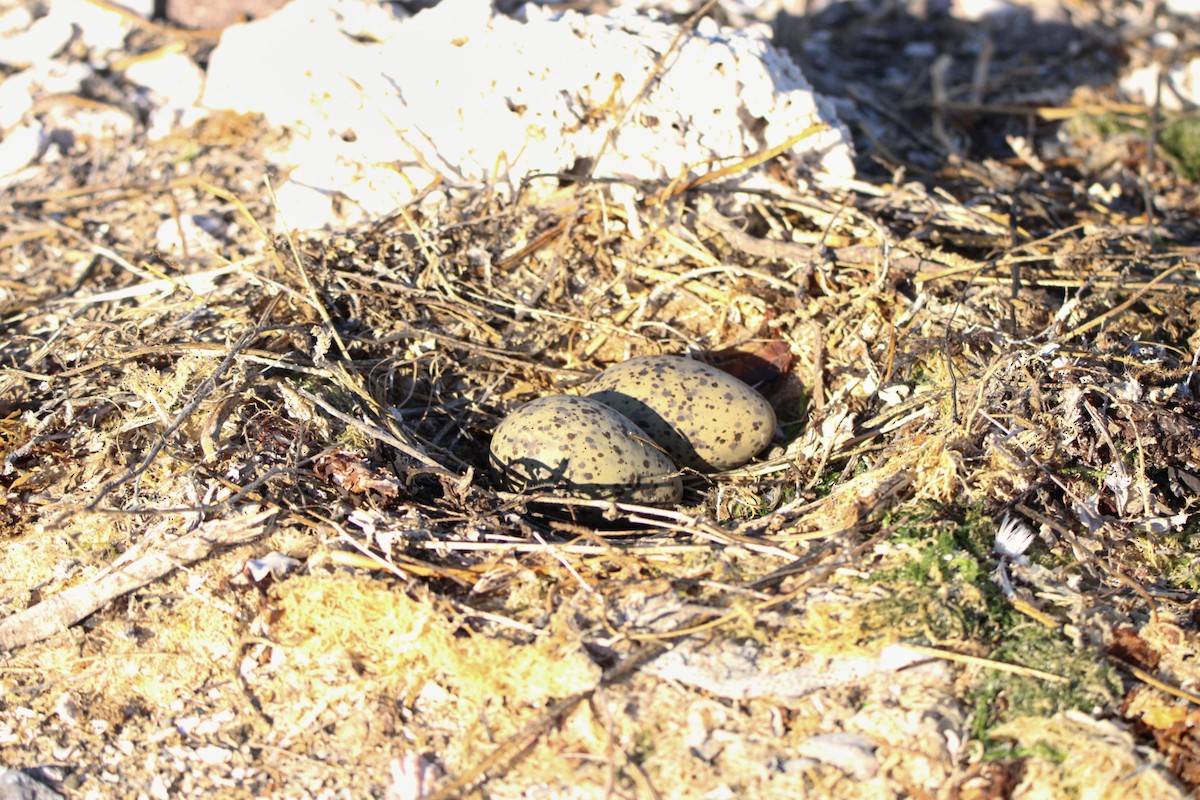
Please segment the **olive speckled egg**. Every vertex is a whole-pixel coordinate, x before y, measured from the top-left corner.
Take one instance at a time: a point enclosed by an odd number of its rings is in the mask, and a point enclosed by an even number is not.
[[[502,421],[494,432],[490,450],[492,468],[501,484],[514,492],[529,489],[594,499],[614,499],[646,504],[674,504],[682,498],[682,483],[677,469],[668,456],[655,447],[653,440],[630,420],[600,402],[586,398],[562,395],[541,397],[522,406]]]
[[[704,472],[720,471],[742,465],[763,449],[773,437],[776,423],[774,410],[764,397],[746,384],[729,374],[703,363],[677,356],[658,355],[637,357],[613,366],[598,375],[585,389],[587,396],[616,410],[647,433],[682,465]]]

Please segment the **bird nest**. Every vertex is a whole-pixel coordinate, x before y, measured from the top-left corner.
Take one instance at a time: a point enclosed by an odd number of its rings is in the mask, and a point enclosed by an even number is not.
[[[0,642],[0,757],[72,793],[456,797],[486,784],[488,796],[835,796],[1001,796],[1032,785],[1084,792],[1121,781],[1123,797],[1172,797],[1200,784],[1195,738],[1200,466],[1200,276],[1194,256],[1196,184],[1139,137],[1113,137],[1098,119],[1138,126],[1149,118],[1083,94],[1069,108],[956,106],[934,89],[915,126],[872,144],[863,123],[863,181],[805,181],[804,191],[748,194],[712,186],[704,169],[672,185],[619,185],[567,179],[504,199],[484,189],[454,193],[442,207],[410,207],[363,229],[300,235],[275,226],[256,119],[218,116],[187,137],[149,144],[134,164],[97,141],[9,194],[0,208],[2,292]],[[689,354],[742,377],[773,402],[780,424],[771,448],[746,468],[689,478],[684,503],[673,508],[501,491],[487,469],[490,432],[524,400],[575,388],[608,364],[651,353]],[[154,230],[184,207],[222,216],[229,240],[219,254],[153,251]],[[1120,157],[1101,167],[1083,160],[1100,141]],[[833,35],[860,35],[859,23],[832,21]],[[1009,157],[992,155],[997,132],[1009,133]],[[1046,140],[1067,142],[1053,159],[1036,155]],[[976,159],[950,147],[974,135]],[[1071,111],[1070,135],[1052,112]]]

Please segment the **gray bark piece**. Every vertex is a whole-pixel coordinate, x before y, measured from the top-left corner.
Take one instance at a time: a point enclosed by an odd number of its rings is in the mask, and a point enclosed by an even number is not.
[[[63,796],[29,774],[21,770],[5,769],[0,772],[0,800],[63,800]]]
[[[740,700],[766,698],[783,701],[794,700],[814,691],[861,682],[874,676],[893,673],[898,669],[926,657],[899,646],[886,647],[878,657],[852,656],[817,660],[789,669],[780,670],[760,664],[760,648],[752,643],[740,645],[730,642],[698,647],[694,642],[685,642],[648,665],[645,672],[704,690],[721,697]]]
[[[31,607],[0,620],[0,651],[8,651],[52,636],[95,612],[117,597],[139,588],[172,572],[181,564],[191,564],[204,558],[217,548],[245,543],[264,534],[263,523],[277,512],[271,510],[261,513],[205,523],[198,529],[162,545],[151,552],[84,583],[74,586]]]

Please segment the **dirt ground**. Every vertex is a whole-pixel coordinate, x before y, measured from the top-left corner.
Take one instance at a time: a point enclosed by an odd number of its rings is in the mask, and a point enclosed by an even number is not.
[[[1172,29],[1178,57],[1200,46],[1194,24],[1151,22],[1141,3],[1066,3],[1071,22],[978,23],[886,2],[777,19],[776,33],[821,91],[851,101],[860,179],[790,198],[754,195],[736,219],[721,213],[719,185],[639,185],[637,206],[613,201],[611,185],[583,182],[509,201],[481,186],[434,211],[414,207],[360,229],[308,234],[274,227],[263,149],[281,135],[253,117],[219,115],[164,141],[87,139],[0,198],[0,761],[8,779],[71,797],[422,798],[1164,798],[1194,796],[1200,786],[1200,376],[1199,121],[1194,114],[1129,103],[1114,87],[1129,64],[1161,56],[1153,30]],[[667,509],[501,492],[487,468],[489,435],[505,414],[536,395],[569,392],[605,366],[645,353],[691,353],[758,386],[780,418],[772,447],[745,469],[687,477],[684,503]],[[156,251],[161,222],[204,211],[223,218],[228,241],[218,254]],[[139,47],[163,46],[173,33],[149,29]],[[783,155],[768,167],[807,184]]]

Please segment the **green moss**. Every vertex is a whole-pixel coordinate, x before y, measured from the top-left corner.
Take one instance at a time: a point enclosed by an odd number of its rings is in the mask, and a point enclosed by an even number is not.
[[[1015,674],[1001,673],[992,679],[1001,683],[1007,693],[1006,716],[1033,715],[1049,715],[1070,708],[1091,712],[1096,706],[1101,706],[1122,694],[1120,681],[1109,664],[1089,648],[1078,648],[1058,630],[1028,620],[1010,629],[989,656],[993,659],[1058,674],[1067,679],[1065,684]]]
[[[840,485],[869,471],[870,465],[866,459],[856,458],[847,471],[845,463],[839,463],[826,468],[814,483],[812,490],[816,498],[823,498],[830,494]]]
[[[1178,173],[1189,180],[1200,178],[1200,117],[1192,115],[1171,121],[1160,132],[1160,141],[1167,156]]]
[[[985,758],[998,760],[1036,753],[1056,761],[1061,760],[1061,754],[1035,749],[1022,748],[1012,743],[992,740],[988,732],[998,724],[1023,716],[1050,717],[1065,710],[1076,709],[1089,714],[1110,703],[1121,694],[1121,682],[1112,667],[1089,648],[1077,649],[1058,631],[1030,622],[1013,628],[988,656],[994,660],[1047,671],[1068,678],[1066,684],[1012,673],[992,671],[966,695],[966,701],[974,706],[971,737],[984,743]]]
[[[991,580],[991,545],[996,524],[979,509],[948,509],[926,501],[904,505],[884,522],[895,528],[889,540],[894,550],[868,580],[887,588],[886,594],[863,610],[867,620],[863,625],[902,638],[918,638],[926,642],[990,639],[1007,623],[1010,610]]]
[[[895,529],[888,541],[915,551],[918,556],[890,570],[885,569],[876,575],[876,579],[883,581],[905,580],[921,583],[932,581],[943,582],[947,571],[963,582],[977,584],[991,569],[985,562],[990,559],[996,524],[978,508],[950,511],[932,503],[920,501],[903,507],[894,515],[885,516],[884,525],[894,525]]]
[[[1001,761],[1031,757],[1040,757],[1054,764],[1062,764],[1066,758],[1066,753],[1042,741],[1033,745],[1026,745],[1007,739],[994,740],[987,734],[990,727],[988,709],[998,700],[999,692],[995,687],[990,687],[987,691],[978,693],[972,724],[971,732],[972,738],[984,744],[983,757],[985,761]]]
[[[789,413],[781,414],[781,421],[785,435],[790,440],[802,435],[808,421],[811,404],[811,396],[806,388],[801,387],[799,397],[791,408]]]
[[[1165,572],[1168,583],[1179,589],[1193,593],[1200,593],[1200,548],[1193,546],[1181,557],[1172,560]]]
[[[864,628],[917,643],[984,653],[991,660],[1061,675],[1069,680],[1063,683],[983,668],[974,671],[976,683],[967,698],[974,706],[972,736],[995,750],[995,758],[1014,757],[1014,749],[991,741],[987,733],[993,726],[1022,715],[1050,716],[1070,708],[1091,712],[1119,695],[1119,682],[1112,670],[1092,648],[1076,646],[1061,631],[1044,626],[1015,611],[992,578],[997,564],[992,550],[998,522],[980,506],[942,507],[929,503],[911,503],[901,507],[886,522],[895,528],[889,542],[893,550],[868,581],[887,587],[887,592],[864,611]]]
[[[1162,535],[1140,536],[1133,541],[1147,570],[1155,576],[1154,580],[1160,587],[1190,592],[1200,592],[1200,515],[1193,514],[1188,524],[1181,530]]]
[[[1127,133],[1144,133],[1147,127],[1148,119],[1145,115],[1128,115],[1106,114],[1095,115],[1087,114],[1078,114],[1066,124],[1068,134],[1073,137],[1092,136],[1103,138],[1110,138]]]
[[[630,761],[636,764],[641,765],[645,764],[653,755],[655,751],[655,743],[658,735],[655,731],[648,729],[640,729],[636,735],[634,741],[632,750],[628,754]]]
[[[1166,120],[1160,130],[1158,139],[1163,152],[1173,168],[1183,177],[1189,180],[1200,178],[1200,116],[1194,114]],[[1102,115],[1079,115],[1068,123],[1068,132],[1074,136],[1094,136],[1106,139],[1130,133],[1146,136],[1149,129],[1149,117],[1145,115],[1128,115],[1106,114]]]

